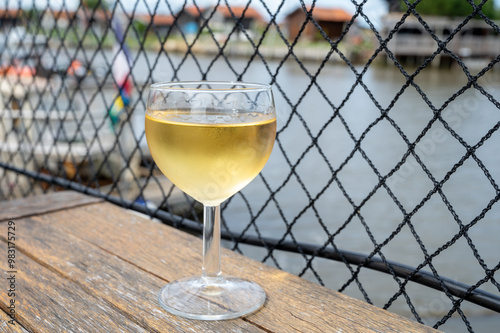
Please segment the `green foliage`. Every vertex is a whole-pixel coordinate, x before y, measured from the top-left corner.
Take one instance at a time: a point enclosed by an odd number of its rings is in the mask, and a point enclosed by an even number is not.
[[[90,9],[105,8],[106,8],[106,1],[104,0],[83,0],[83,5],[88,8]]]
[[[146,35],[148,26],[143,22],[138,20],[134,20],[133,22],[133,26],[135,31],[140,38],[143,39]]]
[[[428,15],[456,17],[464,17],[469,15],[473,12],[473,8],[467,0],[422,0],[415,7],[419,14]],[[498,18],[498,13],[494,7],[494,0],[487,0],[482,7],[482,13],[492,19]],[[408,7],[405,1],[401,0],[401,9],[406,11]],[[482,0],[474,0],[474,4],[480,4]],[[408,0],[409,3],[413,3],[417,0]]]

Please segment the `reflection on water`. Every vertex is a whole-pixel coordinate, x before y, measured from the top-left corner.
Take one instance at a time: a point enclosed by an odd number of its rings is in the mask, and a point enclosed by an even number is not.
[[[417,266],[436,251],[440,253],[432,260],[432,265],[439,274],[473,285],[486,274],[474,257],[476,251],[490,269],[499,263],[500,245],[493,235],[500,235],[500,206],[494,203],[480,219],[476,219],[496,196],[500,177],[500,134],[497,130],[472,154],[465,158],[468,147],[474,147],[500,120],[500,110],[488,100],[488,95],[500,96],[500,73],[491,71],[477,81],[483,91],[472,88],[449,101],[469,81],[461,69],[444,70],[424,69],[410,84],[396,67],[370,67],[356,85],[356,73],[346,66],[327,64],[313,82],[309,76],[315,75],[319,63],[306,63],[304,69],[291,61],[263,63],[258,57],[245,72],[246,60],[231,59],[230,67],[223,58],[214,61],[198,57],[198,64],[188,57],[174,77],[181,80],[201,80],[200,70],[204,72],[209,68],[206,80],[234,80],[241,74],[244,81],[269,83],[279,67],[274,88],[278,118],[279,140],[262,174],[229,202],[224,211],[224,219],[233,231],[242,231],[254,216],[258,231],[263,237],[279,238],[290,230],[287,239],[323,245],[331,234],[338,248],[370,254],[376,245],[383,243],[401,225],[401,229],[381,250],[386,259]],[[424,316],[438,316],[450,310],[450,300],[441,294],[409,284],[407,291],[417,311]],[[399,288],[398,283],[388,276],[381,278],[379,273],[363,270],[359,276],[369,298],[376,305],[383,306]],[[328,287],[339,289],[352,274],[343,263],[314,259],[312,267]],[[307,261],[301,256],[277,252],[265,262],[297,274],[303,271]],[[171,80],[175,75],[169,62],[161,58],[153,74],[155,81]],[[404,298],[400,296],[389,309],[412,316]],[[262,260],[267,252],[252,247],[240,246],[246,255]],[[460,231],[460,225],[474,224],[465,235],[442,249]],[[344,291],[359,298],[365,299],[354,281]],[[314,281],[319,281],[311,269],[307,269],[303,276]],[[497,289],[487,283],[480,288],[499,294]],[[407,151],[419,138],[413,153],[407,156]],[[483,313],[479,307],[470,306],[473,313]],[[172,57],[175,67],[181,63],[181,58]],[[252,204],[252,212],[248,212],[245,199]],[[256,234],[256,227],[251,227],[247,233]],[[276,191],[269,202],[269,191]],[[390,110],[385,117],[380,110]],[[139,75],[141,70],[139,66],[134,69]],[[438,114],[444,120],[435,120]]]

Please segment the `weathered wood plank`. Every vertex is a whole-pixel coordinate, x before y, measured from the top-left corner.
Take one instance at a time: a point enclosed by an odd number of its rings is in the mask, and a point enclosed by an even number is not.
[[[258,327],[240,319],[221,322],[205,322],[189,320],[174,316],[161,309],[157,299],[159,290],[168,282],[133,265],[75,236],[61,231],[51,224],[38,222],[35,218],[26,218],[16,222],[22,236],[16,246],[24,252],[29,254],[32,259],[50,268],[81,287],[96,298],[103,299],[115,309],[118,309],[134,322],[138,323],[149,332],[263,332]],[[178,266],[183,265],[179,259]],[[135,250],[140,251],[140,247]]]
[[[224,249],[223,254],[223,269],[225,273],[253,280],[262,285],[268,296],[265,306],[258,312],[245,319],[268,330],[277,332],[292,331],[323,332],[327,331],[422,332],[437,332],[431,328],[424,326],[405,318],[309,282],[291,274],[272,268]],[[107,203],[101,203],[36,217],[36,219],[55,225],[60,225],[66,232],[74,234],[158,276],[171,280],[200,272],[201,258],[201,240],[195,237],[153,221],[130,214],[124,210]]]
[[[10,317],[4,312],[2,310],[7,311],[8,311],[8,309],[4,309],[1,304],[0,307],[2,307],[0,311],[0,330],[1,332],[10,333],[27,333],[27,332],[18,322],[14,320],[12,325],[11,319],[12,321],[12,318]]]
[[[103,327],[109,328],[108,332],[149,332],[136,323],[135,323],[101,299],[91,296],[79,286],[35,262],[18,250],[16,254],[16,264],[18,269],[15,275],[16,287],[16,318],[28,331],[39,332],[102,332]],[[0,292],[0,302],[3,309],[10,300],[4,287]],[[0,253],[6,253],[7,246],[4,241],[0,241]],[[1,280],[6,279],[7,275],[5,268],[2,263],[2,269]]]
[[[102,199],[96,198],[72,191],[63,191],[59,192],[53,192],[42,195],[0,202],[0,221],[10,220],[28,216],[60,210],[102,201]]]

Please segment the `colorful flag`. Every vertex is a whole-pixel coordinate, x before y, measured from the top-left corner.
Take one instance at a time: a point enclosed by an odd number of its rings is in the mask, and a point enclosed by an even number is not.
[[[128,105],[129,105],[132,92],[132,83],[130,73],[131,69],[130,64],[130,53],[124,39],[123,32],[120,23],[114,14],[111,24],[116,37],[116,44],[113,48],[112,74],[113,76],[114,82],[118,89],[118,93],[111,106],[109,111],[109,115],[113,125],[117,125],[120,121],[121,115],[125,112]]]

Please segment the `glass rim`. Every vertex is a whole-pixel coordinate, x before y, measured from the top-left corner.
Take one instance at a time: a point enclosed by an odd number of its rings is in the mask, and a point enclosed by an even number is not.
[[[205,91],[209,92],[224,91],[271,91],[271,85],[267,84],[250,82],[238,81],[168,81],[164,82],[160,82],[156,83],[150,85],[150,89],[157,90],[167,90],[190,91]],[[205,85],[216,86],[214,87],[205,87],[201,88],[200,85]],[[239,86],[235,88],[231,88],[231,86]],[[180,85],[186,85],[181,87]]]

